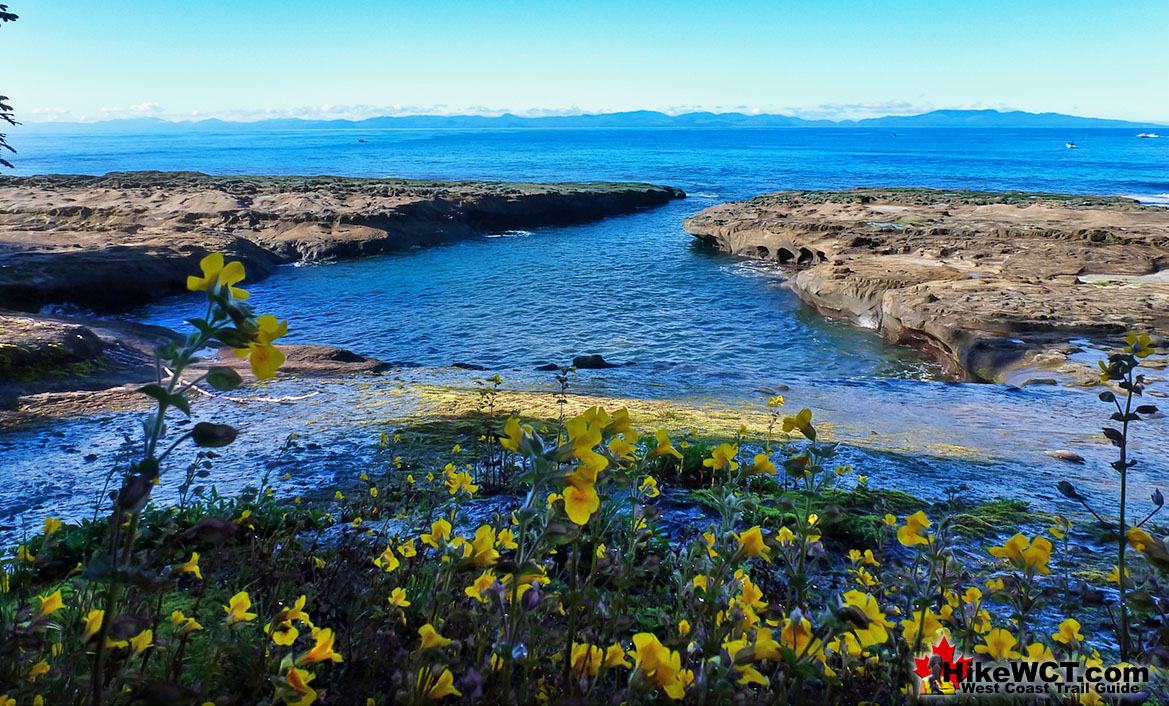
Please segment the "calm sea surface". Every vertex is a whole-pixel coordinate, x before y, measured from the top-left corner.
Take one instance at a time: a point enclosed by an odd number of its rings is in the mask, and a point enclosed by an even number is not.
[[[690,197],[664,207],[581,226],[495,233],[461,243],[338,263],[288,267],[249,288],[260,308],[290,320],[289,341],[337,345],[385,360],[439,366],[469,362],[499,373],[514,387],[546,389],[550,378],[531,369],[544,362],[565,363],[578,353],[600,353],[625,368],[581,372],[575,389],[600,394],[756,404],[762,387],[784,385],[790,405],[810,407],[833,425],[849,459],[880,470],[872,479],[936,495],[950,482],[967,482],[979,496],[1022,495],[1050,505],[1056,480],[1070,476],[1086,487],[1109,488],[1108,449],[1094,438],[1105,411],[1090,393],[1055,388],[939,383],[934,367],[909,351],[890,346],[871,332],[816,316],[783,287],[783,275],[766,265],[722,255],[699,245],[681,230],[682,219],[710,205],[781,189],[911,186],[1121,195],[1169,206],[1169,139],[1138,140],[1132,130],[794,129],[630,129],[624,130],[294,131],[92,136],[14,132],[17,173],[101,173],[118,170],[191,170],[217,174],[280,174],[545,181],[644,181],[681,187]],[[297,429],[315,434],[322,451],[294,463],[305,488],[346,474],[393,414],[409,412],[409,401],[367,403],[375,394],[348,381],[286,381],[273,386],[274,394],[324,392],[299,405],[240,410],[238,405],[203,404],[204,413],[227,416],[266,432],[236,447],[235,478],[219,480],[224,489],[248,481],[273,461],[274,436]],[[133,415],[69,421],[0,434],[1,480],[0,496],[0,526],[38,520],[49,511],[78,514],[95,493],[121,430],[133,433]],[[1158,481],[1169,457],[1169,424],[1156,420],[1141,427],[1139,493]],[[177,297],[133,313],[134,318],[176,327],[199,310],[196,297]],[[392,374],[382,385],[401,379],[468,383],[473,373]],[[1073,448],[1089,458],[1087,466],[1070,468],[1043,455],[1050,448]]]

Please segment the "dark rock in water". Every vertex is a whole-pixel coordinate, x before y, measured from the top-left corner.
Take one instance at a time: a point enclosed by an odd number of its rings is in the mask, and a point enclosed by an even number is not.
[[[994,379],[998,371],[1006,370],[1020,363],[1028,351],[1027,346],[1020,341],[1004,338],[985,338],[975,342],[968,347],[961,361],[962,367],[971,374],[981,379],[990,380]]]
[[[391,368],[418,368],[423,367],[422,364],[413,362],[401,361],[391,361],[386,364]]]
[[[451,364],[451,367],[456,368],[467,370],[478,371],[483,371],[487,369],[483,366],[473,364],[458,362]]]
[[[1079,454],[1069,450],[1049,450],[1044,452],[1045,454],[1054,458],[1072,463],[1083,464],[1086,460]]]
[[[280,376],[291,375],[322,377],[384,372],[394,367],[384,362],[344,349],[326,346],[289,344],[280,347],[287,357],[280,369]],[[225,347],[195,366],[192,370],[200,370],[216,366],[225,366],[233,368],[246,380],[250,380],[252,375],[247,362],[237,358],[229,347]]]
[[[582,355],[574,357],[572,362],[574,367],[582,369],[603,369],[607,368],[618,367],[617,365],[606,361],[600,354],[593,354],[589,355]]]
[[[538,366],[534,369],[537,371],[559,371],[559,366],[555,364],[550,363]]]

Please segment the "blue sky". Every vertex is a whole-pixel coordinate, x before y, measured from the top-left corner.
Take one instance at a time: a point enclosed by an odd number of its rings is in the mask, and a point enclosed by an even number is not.
[[[10,97],[23,121],[89,120],[150,115],[173,119],[213,116],[237,120],[281,116],[362,118],[377,114],[595,112],[637,109],[783,112],[808,117],[864,117],[958,107],[987,107],[1169,122],[1169,5],[1159,2],[998,2],[907,2],[899,0],[839,2],[531,2],[502,0],[406,2],[182,1],[5,0],[21,19],[0,28],[0,91]]]

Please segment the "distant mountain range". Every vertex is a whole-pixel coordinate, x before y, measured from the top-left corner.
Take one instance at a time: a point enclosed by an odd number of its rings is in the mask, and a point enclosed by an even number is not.
[[[917,115],[888,116],[855,120],[812,120],[776,114],[756,114],[697,112],[673,115],[647,110],[612,113],[533,117],[522,117],[510,113],[497,116],[451,115],[384,116],[358,120],[311,120],[295,118],[268,119],[251,122],[237,122],[212,119],[193,121],[168,121],[156,118],[122,119],[88,123],[28,123],[20,129],[49,132],[169,132],[310,129],[465,128],[651,128],[723,127],[727,128],[780,127],[901,128],[1120,128],[1142,129],[1167,127],[1161,124],[1084,117],[1055,113],[985,110],[937,110]]]

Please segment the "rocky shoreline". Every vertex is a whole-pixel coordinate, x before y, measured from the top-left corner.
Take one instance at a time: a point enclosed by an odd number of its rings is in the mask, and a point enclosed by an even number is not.
[[[1123,198],[1019,193],[996,193],[918,189],[858,189],[843,191],[788,191],[708,208],[685,221],[685,231],[724,252],[775,262],[789,272],[788,286],[805,302],[822,313],[880,330],[889,341],[919,349],[942,363],[958,378],[1013,384],[1062,381],[1093,385],[1098,379],[1095,362],[1127,332],[1164,333],[1169,327],[1169,211]],[[1145,361],[1153,367],[1164,367],[1169,360],[1162,354]]]
[[[73,303],[96,311],[124,309],[179,290],[202,256],[213,250],[244,262],[251,282],[268,277],[279,264],[349,258],[455,241],[488,232],[585,222],[667,203],[686,195],[676,188],[634,183],[553,184],[431,181],[329,177],[213,176],[191,172],[131,172],[92,176],[56,175],[0,178],[0,306],[32,312],[47,304]]]
[[[494,231],[586,222],[663,204],[686,195],[676,188],[634,183],[553,184],[431,181],[326,177],[212,176],[191,172],[135,172],[90,176],[56,175],[0,179],[0,409],[27,411],[94,404],[94,394],[154,379],[153,346],[175,334],[165,329],[91,317],[57,316],[43,313],[49,305],[69,304],[104,314],[184,291],[186,276],[198,272],[198,260],[211,251],[244,262],[250,283],[270,276],[279,264],[349,258],[459,240]],[[288,358],[282,375],[344,375],[385,370],[389,364],[333,347],[283,345]],[[250,375],[227,350],[214,357]],[[106,394],[100,404],[121,405],[119,394]]]

